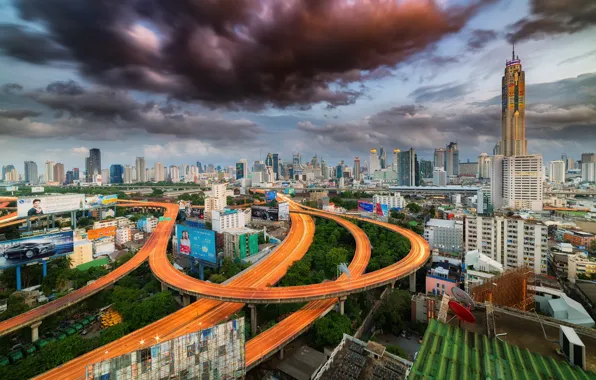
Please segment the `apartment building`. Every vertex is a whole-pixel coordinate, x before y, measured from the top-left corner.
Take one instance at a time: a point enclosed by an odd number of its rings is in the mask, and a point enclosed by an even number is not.
[[[570,230],[565,232],[563,236],[563,240],[567,240],[574,246],[579,247],[583,247],[588,248],[593,240],[596,239],[595,235],[591,233],[582,231],[572,231]]]
[[[245,218],[244,212],[237,210],[233,210],[228,209],[221,211],[212,211],[212,230],[218,233],[222,233],[227,230],[233,229],[244,228],[246,223]]]
[[[75,240],[74,242],[73,253],[69,256],[71,260],[70,263],[70,267],[71,269],[83,264],[84,264],[93,260],[93,246],[91,241],[84,239],[86,240]]]
[[[476,250],[501,264],[506,269],[524,266],[529,266],[538,274],[547,272],[547,226],[538,221],[498,216],[492,217],[477,216],[465,218],[465,252]]]
[[[406,202],[403,196],[400,195],[400,193],[395,193],[392,195],[385,195],[375,194],[373,197],[373,203],[386,204],[389,209],[395,208],[400,209],[404,208],[406,206]]]
[[[437,249],[441,252],[460,252],[463,246],[463,221],[459,220],[430,219],[426,224],[424,232],[424,238],[429,244],[431,249]]]
[[[131,230],[130,228],[120,228],[116,230],[116,244],[120,245],[124,244],[132,239],[132,235]]]

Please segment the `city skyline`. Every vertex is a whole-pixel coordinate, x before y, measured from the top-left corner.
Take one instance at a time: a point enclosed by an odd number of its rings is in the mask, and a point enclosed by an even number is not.
[[[208,161],[224,166],[233,165],[240,158],[263,159],[267,152],[277,152],[286,163],[299,151],[307,158],[317,153],[329,163],[351,162],[355,156],[367,157],[371,147],[406,150],[414,147],[419,158],[432,159],[435,149],[457,141],[461,161],[474,160],[483,152],[490,153],[501,137],[500,86],[504,60],[510,60],[511,42],[516,41],[516,54],[521,56],[527,76],[527,140],[531,141],[528,153],[543,153],[546,163],[566,153],[576,159],[596,143],[590,132],[596,128],[594,57],[596,53],[589,41],[594,31],[591,23],[574,29],[563,27],[549,30],[539,24],[540,20],[558,21],[575,15],[572,0],[566,9],[515,2],[487,4],[469,9],[465,18],[452,5],[463,2],[448,1],[431,8],[388,7],[387,20],[426,20],[420,15],[423,10],[445,23],[452,20],[457,26],[424,31],[412,50],[404,51],[403,41],[389,38],[390,31],[379,30],[375,37],[393,45],[377,62],[366,57],[339,67],[334,60],[324,67],[313,67],[317,75],[300,79],[305,92],[273,94],[262,88],[252,91],[236,83],[241,91],[227,97],[212,87],[193,84],[186,95],[182,89],[156,86],[160,74],[164,83],[176,79],[143,61],[147,81],[123,78],[123,67],[111,73],[102,68],[107,58],[101,43],[98,47],[98,68],[94,67],[90,57],[77,55],[82,47],[64,37],[57,26],[65,15],[40,5],[34,13],[19,2],[4,7],[0,23],[9,32],[0,41],[0,66],[12,70],[0,70],[0,130],[7,138],[0,142],[5,156],[1,163],[21,166],[26,161],[64,163],[66,167],[83,167],[90,148],[100,148],[105,168],[113,164],[133,164],[137,156],[145,157],[149,166],[156,162],[175,164]],[[163,49],[167,32],[155,17],[138,15],[135,22],[127,21],[129,29],[114,31],[128,37],[122,44],[140,54]],[[347,6],[339,10],[321,9],[312,11],[338,15],[329,24],[349,21],[355,11]],[[93,32],[76,20],[69,20],[73,25],[90,38],[113,37],[105,27]],[[298,69],[290,65],[279,75],[288,78]],[[362,29],[370,22],[363,4]],[[220,63],[208,67],[215,76],[221,69]],[[241,69],[241,62],[233,60],[230,70]],[[297,54],[308,54],[288,41]],[[291,12],[297,12],[304,5],[298,1]],[[200,51],[217,58],[217,50]],[[120,14],[115,10],[111,22],[119,21]],[[347,45],[345,55],[359,47]],[[474,7],[477,2],[463,1],[464,6]],[[33,50],[41,41],[47,48]],[[321,64],[334,57],[323,56]],[[141,22],[145,16],[154,24]],[[194,73],[181,73],[190,79]],[[340,24],[338,33],[347,31]]]

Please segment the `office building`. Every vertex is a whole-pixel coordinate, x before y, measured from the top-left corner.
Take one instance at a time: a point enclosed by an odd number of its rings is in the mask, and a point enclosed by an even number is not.
[[[278,153],[274,153],[273,156],[273,170],[275,178],[274,179],[276,180],[281,179],[280,170],[281,161],[280,161]]]
[[[447,149],[443,148],[436,148],[434,154],[434,166],[432,167],[440,167],[445,168],[446,162],[446,155]]]
[[[224,258],[228,258],[234,260],[240,260],[258,253],[259,252],[258,243],[258,239],[259,231],[247,228],[238,228],[234,229],[230,228],[223,233],[224,241]]]
[[[486,153],[482,153],[478,158],[478,172],[477,177],[480,179],[489,179],[491,175],[491,162],[492,158]]]
[[[478,174],[478,163],[476,162],[460,162],[459,165],[458,176],[461,177],[469,177],[476,178]]]
[[[380,167],[381,169],[385,169],[387,166],[387,157],[386,152],[383,147],[384,146],[381,146],[379,152],[379,161]]]
[[[18,182],[19,180],[19,174],[17,170],[14,166],[15,165],[7,165],[3,166],[3,178],[5,182]]]
[[[31,184],[37,184],[39,183],[38,172],[37,164],[35,162],[31,161],[25,161],[24,163],[25,177],[24,179],[26,183]]]
[[[73,171],[67,171],[66,174],[66,181],[65,179],[66,184],[70,184],[74,183],[74,176]]]
[[[368,171],[368,177],[372,178],[374,174],[375,171],[380,170],[380,165],[379,158],[377,152],[378,151],[374,148],[370,150],[370,154],[369,157],[370,161]]]
[[[526,136],[525,115],[525,73],[522,69],[521,61],[515,56],[515,52],[513,51],[511,60],[506,62],[506,66],[502,82],[502,137],[498,153],[506,157],[513,156],[526,156],[528,153]]]
[[[564,232],[563,237],[563,241],[569,241],[569,243],[576,247],[582,247],[582,249],[588,249],[592,241],[596,238],[594,234],[588,232],[580,231],[576,231],[570,230]]]
[[[101,163],[101,156],[100,149],[96,148],[92,148],[89,152],[89,157],[88,164],[89,166],[87,174],[88,179],[92,178],[96,175],[101,173],[102,168]]]
[[[394,193],[393,195],[389,195],[377,194],[373,195],[373,203],[378,204],[387,205],[389,209],[402,209],[406,206],[406,202],[403,196],[400,195],[400,193]]]
[[[556,160],[550,162],[549,167],[549,174],[550,182],[554,183],[559,184],[565,183],[565,173],[566,175],[565,162],[562,160]]]
[[[56,182],[60,184],[64,183],[66,179],[65,175],[65,171],[64,164],[62,163],[57,163],[54,165],[53,172],[53,178],[54,182]]]
[[[582,153],[581,157],[581,161],[582,165],[583,163],[596,162],[596,154],[594,153]]]
[[[132,183],[133,181],[133,169],[130,165],[126,165],[124,166],[123,175],[123,183],[128,184]]]
[[[173,183],[179,183],[180,181],[180,172],[179,167],[175,166],[176,165],[171,165],[169,168],[168,179]],[[199,170],[198,166],[197,169],[198,170]]]
[[[236,162],[236,179],[239,179],[248,178],[249,171],[247,159],[241,158],[237,164]]]
[[[72,173],[73,171],[73,179],[76,180],[80,180],[80,172],[79,168],[73,168]]]
[[[459,176],[459,152],[457,143],[450,142],[445,152],[445,164],[444,168],[446,172],[448,177],[455,176]]]
[[[110,170],[108,169],[102,169],[101,176],[101,183],[104,184],[109,184],[111,183]]]
[[[581,164],[581,168],[582,180],[584,182],[596,182],[596,163],[594,162],[586,162]]]
[[[146,165],[144,157],[136,157],[135,165],[136,169],[136,181],[139,182],[145,182],[147,181],[146,176]]]
[[[417,157],[414,149],[410,147],[410,150],[404,151],[399,152],[398,157],[397,177],[397,181],[398,185],[403,186],[415,186],[419,185],[420,177],[419,169],[417,161]]]
[[[461,252],[463,245],[463,221],[459,220],[430,219],[425,225],[424,234],[424,239],[428,242],[431,249],[437,249],[441,252]]]
[[[154,178],[155,182],[161,182],[165,181],[166,178],[164,165],[160,162],[156,162],[154,166]]]
[[[54,167],[56,163],[52,161],[46,161],[45,166],[45,177],[46,183],[54,182]]]
[[[360,181],[361,169],[361,164],[360,159],[359,157],[355,157],[354,160],[354,167],[353,172],[354,178],[356,181]]]
[[[427,160],[420,160],[420,171],[422,178],[433,178],[433,161]]]
[[[245,215],[243,211],[237,210],[226,209],[224,210],[212,210],[211,215],[212,230],[218,233],[222,233],[229,230],[234,229],[245,228]]]
[[[433,171],[433,185],[438,186],[446,186],[447,184],[447,174],[443,168],[441,167],[435,167]]]
[[[476,250],[501,264],[506,269],[527,266],[531,268],[538,274],[547,272],[547,247],[548,231],[547,226],[534,220],[526,220],[519,218],[512,218],[500,216],[491,217],[485,216],[474,216],[465,218],[464,240],[466,252]]]
[[[115,184],[122,184],[124,181],[124,167],[118,164],[114,164],[110,166],[110,183]],[[127,182],[125,183],[129,183],[131,182]]]
[[[503,207],[514,209],[528,209],[534,211],[541,211],[543,207],[543,160],[541,155],[526,155],[524,156],[514,156],[504,157],[503,162],[503,180],[502,184],[503,202]]]

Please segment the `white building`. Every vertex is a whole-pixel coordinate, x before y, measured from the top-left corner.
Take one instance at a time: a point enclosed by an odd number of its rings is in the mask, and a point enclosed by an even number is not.
[[[566,172],[565,167],[565,162],[561,160],[556,160],[549,163],[549,176],[550,182],[556,183],[558,184],[565,183],[565,176]]]
[[[251,179],[251,186],[259,186],[263,181],[263,173],[261,172],[253,171]]]
[[[482,153],[478,158],[478,178],[482,179],[486,179],[491,178],[491,166],[492,158],[486,153]]]
[[[104,255],[108,255],[114,252],[115,250],[115,246],[114,239],[101,238],[101,239],[94,240],[92,243],[93,245],[93,251],[95,256]]]
[[[45,166],[45,178],[47,183],[52,182],[54,182],[54,167],[56,164],[55,162],[51,161],[46,161]]]
[[[467,293],[471,288],[478,285],[482,285],[484,282],[488,281],[493,277],[503,272],[503,267],[500,263],[481,253],[477,250],[472,250],[474,251],[467,252],[465,258],[465,264],[466,268],[465,273],[465,289]]]
[[[110,170],[108,169],[102,169],[101,172],[102,182],[105,186],[105,184],[110,184]]]
[[[503,169],[504,155],[496,155],[492,157],[491,162],[490,187],[490,202],[493,206],[494,209],[499,209],[503,207]]]
[[[128,184],[129,184],[133,182],[133,175],[132,177],[133,170],[131,166],[129,165],[125,165],[124,169],[123,178],[123,183]]]
[[[373,176],[374,172],[381,169],[380,164],[379,158],[376,149],[371,149],[370,151],[370,155],[368,171],[368,176],[371,177]]]
[[[447,184],[447,174],[443,168],[441,167],[435,167],[433,170],[433,185],[438,186],[446,186]]]
[[[139,182],[145,182],[147,181],[146,176],[146,168],[145,161],[144,157],[137,157],[136,160],[135,164],[136,170],[136,181]]]
[[[121,245],[125,244],[125,243],[130,241],[132,238],[131,229],[129,228],[118,228],[116,231],[116,244]]]
[[[403,196],[400,195],[400,193],[395,193],[392,195],[387,195],[375,194],[373,197],[373,203],[386,204],[389,209],[395,208],[402,209],[406,206],[406,202]]]
[[[245,218],[244,212],[237,210],[231,210],[227,209],[222,211],[213,211],[211,215],[212,230],[218,233],[221,233],[227,230],[233,229],[244,228],[246,223]]]
[[[169,168],[169,180],[173,183],[179,183],[180,181],[180,171],[178,167],[174,165],[171,165]]]
[[[596,182],[596,163],[594,162],[587,162],[581,164],[582,181],[585,182]]]
[[[210,195],[205,200],[205,214],[208,218],[212,216],[212,211],[219,211],[224,209],[227,205],[226,184],[212,184]]]
[[[165,181],[165,172],[163,164],[160,162],[156,162],[154,168],[154,178],[155,182],[160,182]]]
[[[547,226],[542,223],[532,220],[526,220],[519,218],[509,218],[500,216],[490,217],[477,216],[465,218],[465,251],[477,250],[501,264],[505,269],[526,266],[532,267],[535,273],[547,273]]]
[[[499,155],[495,155],[492,160],[491,193],[491,201],[495,209],[503,208],[520,209],[528,209],[534,211],[541,211],[543,207],[543,161],[541,155],[510,156],[506,157]]]
[[[437,249],[441,252],[461,252],[463,245],[463,221],[459,220],[430,219],[426,224],[424,232],[424,238],[429,244],[431,249]]]

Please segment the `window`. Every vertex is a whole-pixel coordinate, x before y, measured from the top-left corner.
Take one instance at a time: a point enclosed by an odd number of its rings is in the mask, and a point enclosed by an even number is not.
[[[445,285],[443,283],[442,288],[443,289],[445,289]]]

